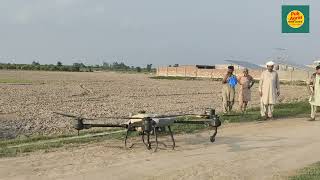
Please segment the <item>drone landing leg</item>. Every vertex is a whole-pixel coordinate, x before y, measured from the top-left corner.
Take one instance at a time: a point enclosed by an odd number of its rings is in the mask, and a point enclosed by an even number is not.
[[[175,140],[173,136],[173,134],[171,130],[171,128],[169,125],[168,128],[172,141],[173,145],[172,150],[174,150],[175,146]]]
[[[159,145],[158,141],[158,137],[156,127],[154,127],[154,134],[155,136],[156,146],[154,150],[154,152],[156,152],[158,148],[158,143]]]
[[[142,141],[145,146],[148,147],[148,146],[145,142],[145,137],[144,139],[145,133],[146,132],[142,131]]]
[[[211,137],[210,135],[210,140],[212,143],[215,142],[215,138],[217,133],[217,129],[219,128],[215,127],[214,126],[214,131],[215,131],[213,135]]]
[[[130,129],[131,129],[130,125],[129,123],[128,127],[125,138],[125,146],[127,149],[127,141]]]
[[[151,148],[150,136],[150,132],[147,132],[147,149],[150,150]]]

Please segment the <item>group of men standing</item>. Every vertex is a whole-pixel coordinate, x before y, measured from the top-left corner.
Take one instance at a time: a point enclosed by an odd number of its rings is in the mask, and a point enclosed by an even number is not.
[[[239,85],[239,106],[241,112],[246,112],[247,105],[251,98],[251,89],[254,84],[254,79],[249,74],[248,68],[243,70],[243,74],[237,77],[233,74],[234,70],[234,66],[228,66],[228,72],[224,77],[222,81],[223,85],[222,93],[223,105],[223,109],[224,113],[229,113],[232,109],[235,99],[235,88],[238,83]],[[277,100],[277,98],[280,94],[280,83],[278,75],[276,71],[274,71],[274,62],[270,61],[271,62],[266,63],[267,69],[266,71],[262,72],[261,77],[259,83],[259,92],[261,100],[261,115],[264,119],[273,118],[273,114],[274,106]]]
[[[248,103],[251,99],[251,88],[254,84],[254,80],[249,74],[248,68],[243,70],[243,75],[238,76],[238,77],[233,74],[234,70],[234,66],[228,66],[228,70],[222,81],[223,86],[222,90],[223,110],[225,114],[231,112],[235,101],[235,88],[238,83],[239,85],[239,107],[241,112],[245,112]],[[271,61],[266,63],[267,70],[263,71],[261,75],[258,88],[261,102],[260,111],[263,119],[273,119],[274,104],[275,105],[280,94],[280,83],[279,79],[278,74],[274,69],[274,62]],[[315,74],[313,73],[307,84],[310,95],[309,102],[311,106],[311,116],[310,121],[314,121],[318,106],[320,106],[320,65],[317,65]]]

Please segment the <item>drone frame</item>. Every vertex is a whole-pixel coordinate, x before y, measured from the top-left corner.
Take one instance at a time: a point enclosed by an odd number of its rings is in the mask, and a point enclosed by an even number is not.
[[[205,118],[207,120],[178,120],[175,118],[179,116],[192,115],[196,115],[194,114],[172,115],[165,116],[141,117],[103,117],[106,119],[111,119],[115,118],[122,119],[141,119],[141,121],[134,122],[130,121],[125,124],[112,124],[108,123],[100,124],[89,123],[85,123],[84,120],[97,120],[99,119],[87,118],[81,117],[73,115],[56,112],[53,113],[68,117],[74,118],[74,123],[73,127],[78,131],[78,136],[80,130],[87,129],[95,127],[116,127],[123,128],[127,129],[124,142],[125,147],[127,148],[127,143],[130,132],[135,131],[139,128],[141,128],[141,138],[143,143],[149,151],[152,149],[152,144],[149,137],[153,134],[155,138],[156,147],[155,147],[154,151],[157,151],[159,144],[158,137],[159,133],[158,128],[167,128],[172,142],[172,149],[174,150],[176,144],[173,133],[171,127],[174,123],[187,124],[203,124],[208,126],[213,127],[214,131],[213,135],[210,137],[210,141],[213,143],[217,134],[217,130],[220,125],[221,127],[221,121],[219,120],[219,116],[215,114],[215,110],[209,108],[205,110],[205,114],[199,115],[201,118]],[[132,148],[135,144],[134,143],[128,148]],[[147,141],[145,140],[145,136],[147,136]],[[163,143],[165,147],[167,146]]]

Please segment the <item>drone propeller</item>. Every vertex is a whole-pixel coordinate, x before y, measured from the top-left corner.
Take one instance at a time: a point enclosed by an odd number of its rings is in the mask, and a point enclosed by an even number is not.
[[[104,117],[100,117],[97,119],[143,119],[143,117],[120,117],[110,116],[106,116]]]
[[[54,112],[52,113],[56,114],[67,117],[76,118],[81,118],[79,116],[68,114],[58,112]]]
[[[87,118],[71,114],[69,114],[58,112],[52,112],[54,113],[63,116],[73,118],[87,120],[93,120],[110,119],[129,119],[127,120],[134,119],[143,119],[148,117],[151,118],[169,118],[180,117],[185,116],[196,115],[198,114],[183,114],[167,115],[152,115],[148,116],[148,115],[144,117],[132,117],[110,116],[101,117],[93,118]]]
[[[57,112],[52,112],[55,114],[61,115],[62,116],[74,118],[78,119],[89,120],[97,120],[99,119],[87,118],[83,117],[70,114],[68,114]]]
[[[194,115],[198,115],[196,114],[178,114],[174,115],[162,115],[152,117],[154,118],[165,118],[176,117],[189,116]]]
[[[93,118],[89,118],[78,116],[72,114],[68,114],[59,112],[54,112],[52,113],[67,117],[79,119],[88,120],[94,120],[109,119],[144,119],[141,117],[115,117],[111,116],[103,117]]]
[[[144,117],[117,117],[113,116],[99,117],[99,119],[104,119],[102,118],[109,119],[143,119],[147,117],[152,118],[163,118],[178,117],[192,115],[197,115],[195,114],[178,114],[174,115],[155,115],[147,116],[147,115]]]

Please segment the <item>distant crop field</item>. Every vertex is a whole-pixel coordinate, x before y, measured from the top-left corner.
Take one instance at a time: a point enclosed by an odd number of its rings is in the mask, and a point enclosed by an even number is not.
[[[23,84],[32,83],[32,81],[23,79],[0,79],[0,83],[4,83],[15,84]]]

